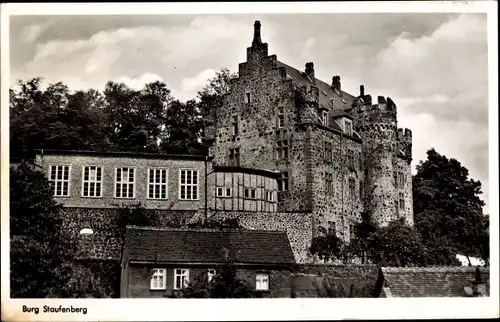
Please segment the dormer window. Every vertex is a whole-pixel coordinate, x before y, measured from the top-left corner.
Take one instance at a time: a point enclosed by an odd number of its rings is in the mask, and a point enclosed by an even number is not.
[[[328,126],[328,111],[323,111],[322,114],[322,121],[323,125]]]
[[[353,135],[352,128],[352,121],[350,120],[345,119],[344,124],[345,122],[345,132],[346,134],[351,136]]]

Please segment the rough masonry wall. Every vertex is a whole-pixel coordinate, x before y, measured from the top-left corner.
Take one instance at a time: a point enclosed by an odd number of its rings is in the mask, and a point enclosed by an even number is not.
[[[406,220],[409,225],[413,226],[414,222],[413,209],[413,198],[412,183],[411,162],[409,159],[397,157],[396,160],[396,169],[402,173],[404,180],[402,185],[398,184],[397,183],[396,187],[399,199],[399,193],[402,193],[404,197],[404,209],[399,208],[398,217],[404,216]]]
[[[246,229],[265,230],[271,230],[286,231],[295,259],[297,263],[312,262],[313,258],[309,253],[309,248],[311,244],[312,236],[312,213],[265,213],[243,212],[227,212],[217,211],[209,214],[209,220],[218,221],[222,221],[228,219],[237,219],[242,227]],[[197,214],[191,221],[196,222],[201,219],[201,214]]]
[[[231,91],[225,98],[223,106],[217,110],[217,133],[215,145],[210,149],[214,155],[214,163],[223,165],[229,163],[229,149],[239,148],[240,154],[240,166],[260,169],[288,171],[289,179],[289,191],[279,193],[278,211],[305,211],[311,208],[307,192],[304,157],[307,144],[307,131],[295,126],[296,114],[295,98],[291,81],[286,76],[286,71],[282,68],[277,68],[276,55],[267,56],[267,48],[249,50],[248,62],[240,64],[239,77],[231,86]],[[288,160],[278,160],[276,147],[279,140],[288,140]],[[234,136],[232,130],[233,117],[238,117],[238,135]],[[284,126],[278,129],[278,114],[281,109],[284,113]],[[248,93],[251,100],[246,99]]]
[[[348,242],[350,235],[350,230],[361,218],[360,214],[363,210],[363,201],[360,195],[363,191],[362,187],[364,183],[362,167],[362,148],[361,143],[352,139],[345,137],[340,134],[319,128],[315,128],[312,132],[311,148],[312,152],[311,159],[313,170],[313,187],[314,211],[317,227],[325,228],[324,234],[329,226],[329,222],[335,222],[336,234]],[[326,174],[331,174],[333,181],[333,191],[327,191]],[[332,150],[331,156],[325,154],[325,142],[331,144]],[[354,182],[354,195],[351,196],[350,181]],[[348,154],[352,156],[352,163],[349,162]],[[317,229],[318,234],[322,233],[321,229]]]

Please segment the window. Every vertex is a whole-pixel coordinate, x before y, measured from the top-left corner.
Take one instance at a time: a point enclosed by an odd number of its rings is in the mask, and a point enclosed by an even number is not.
[[[328,142],[324,142],[324,151],[325,161],[331,162],[333,159],[333,152],[332,143]]]
[[[239,148],[229,149],[229,166],[239,166],[240,164],[240,150]]]
[[[268,274],[261,273],[257,273],[259,274],[256,274],[256,290],[269,290],[269,278]]]
[[[180,191],[179,196],[181,200],[198,200],[198,171],[194,170],[180,170]]]
[[[116,168],[115,173],[115,198],[134,198],[135,182],[135,173],[134,168],[129,168],[123,167],[125,168]]]
[[[345,120],[345,132],[347,135],[351,135],[351,137],[353,133],[352,132],[352,122],[349,120]]]
[[[281,140],[277,141],[277,159],[280,160],[287,160],[288,158],[288,151],[289,153],[288,146],[288,140]]]
[[[83,166],[82,195],[84,197],[102,197],[102,168],[95,166]]]
[[[348,166],[352,169],[354,169],[354,153],[352,149],[348,149],[347,156],[347,162]]]
[[[328,111],[323,111],[322,114],[322,121],[323,125],[328,126]]]
[[[232,127],[233,135],[236,136],[238,135],[239,131],[238,121],[238,117],[237,115],[232,117]]]
[[[175,269],[174,274],[174,289],[178,290],[184,288],[188,286],[189,278],[189,270],[187,269]]]
[[[285,120],[284,107],[279,107],[278,110],[278,128],[281,128],[285,126]]]
[[[404,210],[405,206],[404,194],[403,193],[399,193],[399,208],[402,210]]]
[[[281,178],[278,178],[278,191],[288,191],[289,185],[289,177],[288,172],[281,172]]]
[[[325,185],[326,193],[328,194],[332,194],[333,192],[333,174],[331,173],[325,173]]]
[[[244,198],[249,199],[256,199],[256,189],[254,188],[245,188],[244,191]]]
[[[355,197],[356,185],[355,180],[351,178],[349,180],[349,189],[351,198],[354,198]]]
[[[70,167],[71,166],[67,165],[62,166],[50,166],[50,181],[52,188],[54,192],[54,196],[70,196],[69,187],[70,178],[69,180],[70,171]]]
[[[217,273],[215,269],[208,269],[207,272],[207,276],[208,282],[211,282],[213,278],[213,277],[217,275]]]
[[[217,197],[231,197],[232,193],[232,189],[230,188],[218,187],[217,190]]]
[[[337,234],[336,233],[336,223],[332,221],[328,221],[328,234],[329,236]]]
[[[353,240],[354,239],[356,234],[355,233],[355,225],[351,224],[350,226],[349,224],[350,240]]]
[[[274,200],[274,195],[273,191],[267,190],[265,191],[266,201],[268,201],[273,202]]]
[[[153,290],[162,290],[166,289],[166,269],[153,269],[153,272],[150,283],[150,289]]]
[[[167,189],[168,185],[168,173],[167,169],[148,169],[148,198],[153,199],[167,199],[168,197]]]
[[[247,104],[251,102],[251,96],[250,92],[247,91],[245,94],[245,103],[247,103]]]

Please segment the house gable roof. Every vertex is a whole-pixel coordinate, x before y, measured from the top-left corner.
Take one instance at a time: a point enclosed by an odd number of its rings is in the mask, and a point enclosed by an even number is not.
[[[381,291],[383,296],[389,294],[393,297],[462,297],[467,296],[463,287],[470,286],[475,279],[476,267],[445,267],[406,268],[382,267],[380,272],[383,283]],[[486,290],[489,295],[489,268],[480,268],[482,281],[486,283]]]
[[[191,229],[147,228],[132,226],[128,226],[125,241],[129,260],[139,262],[188,263],[223,263],[228,255],[234,263],[245,264],[286,265],[296,263],[286,232],[274,231],[226,229],[222,230],[214,229]]]

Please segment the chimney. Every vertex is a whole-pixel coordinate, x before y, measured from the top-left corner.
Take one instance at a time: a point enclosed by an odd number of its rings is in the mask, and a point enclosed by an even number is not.
[[[486,296],[486,286],[484,282],[482,280],[480,271],[479,267],[476,267],[475,278],[476,279],[472,282],[473,286],[472,285],[473,295],[476,296],[480,296],[478,297]]]
[[[311,79],[314,84],[315,81],[314,70],[314,66],[313,62],[307,62],[305,65],[305,72]]]
[[[340,85],[340,76],[336,75],[338,76],[333,76],[332,79],[332,87],[337,89],[340,93],[341,88]]]
[[[262,44],[261,37],[261,31],[260,27],[261,27],[260,21],[255,21],[254,26],[254,35],[252,43],[252,46],[257,46]]]
[[[363,98],[365,94],[364,89],[364,85],[360,85],[360,97]]]

